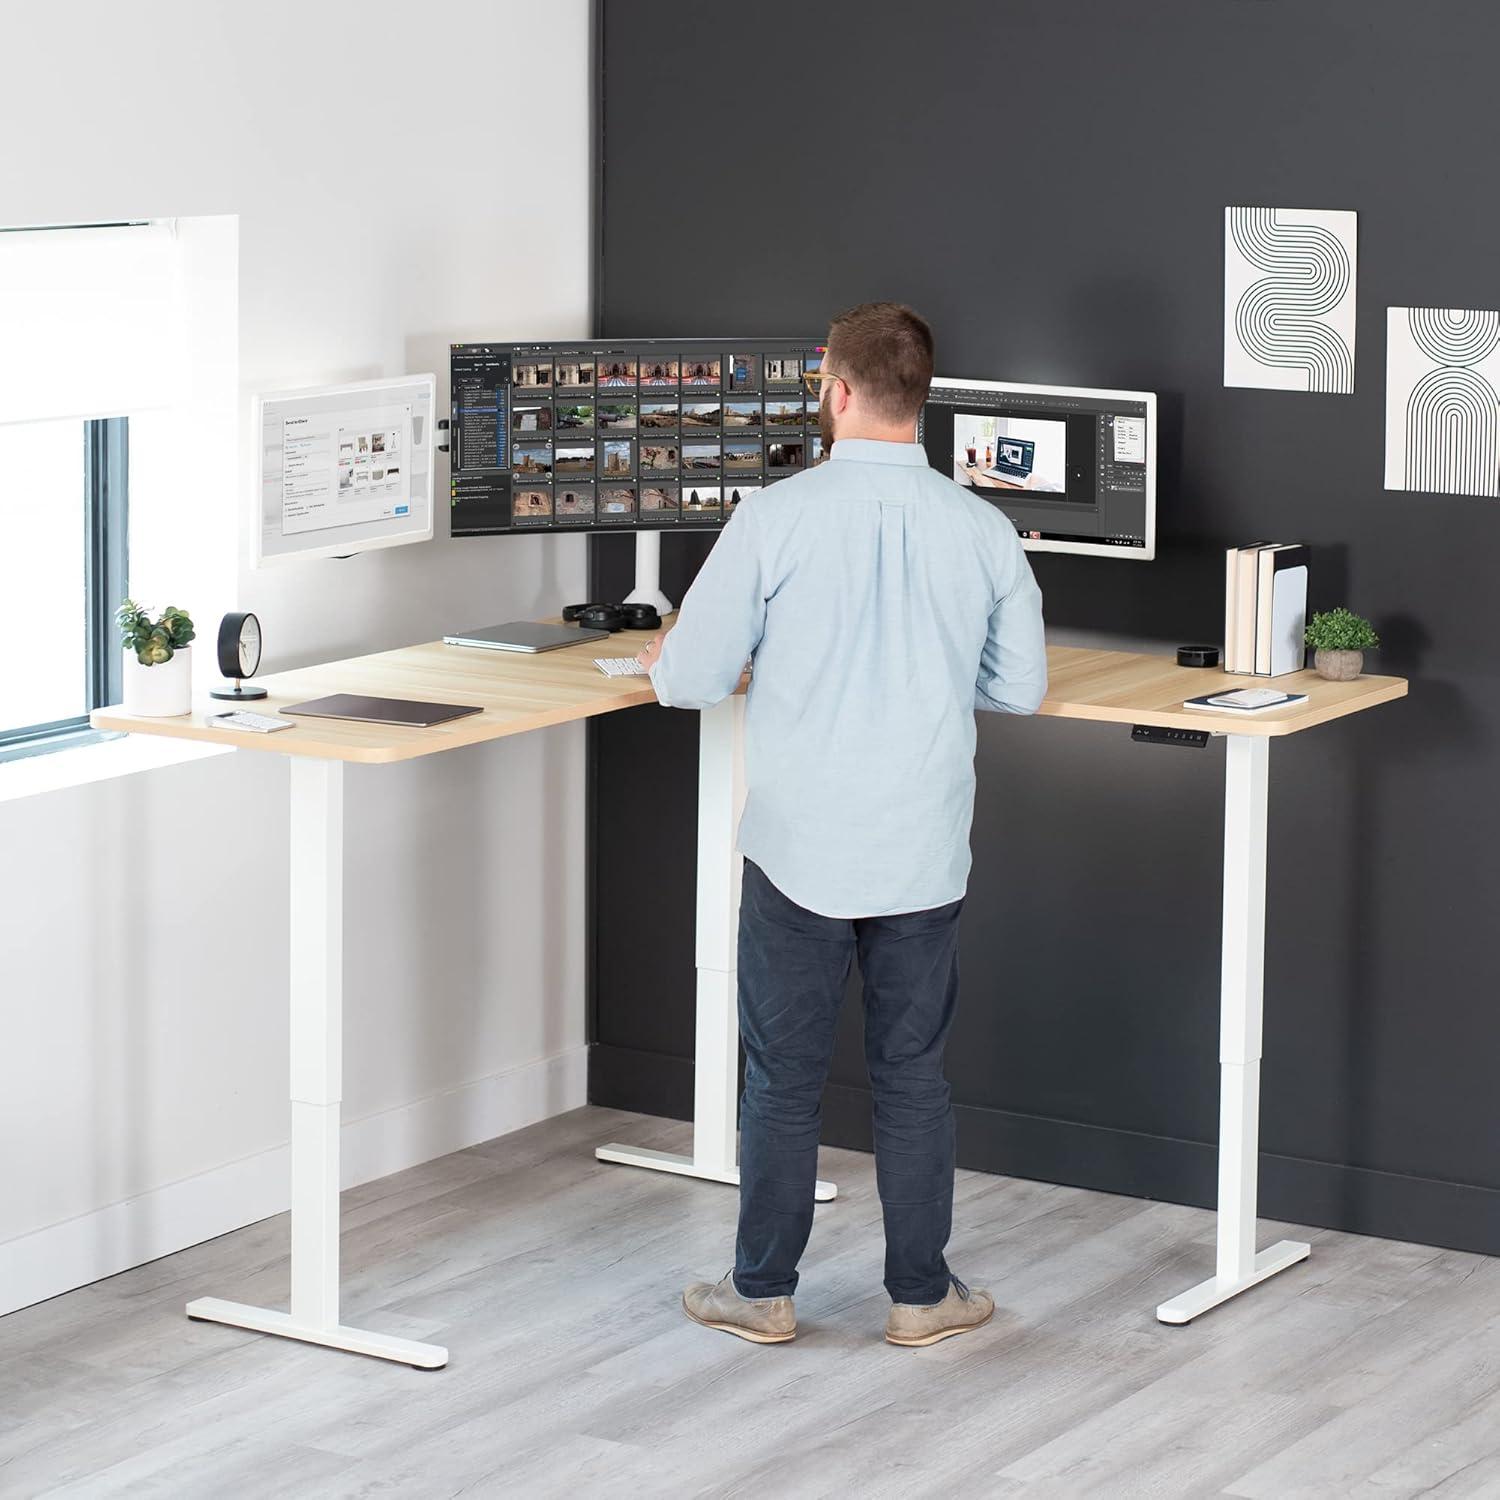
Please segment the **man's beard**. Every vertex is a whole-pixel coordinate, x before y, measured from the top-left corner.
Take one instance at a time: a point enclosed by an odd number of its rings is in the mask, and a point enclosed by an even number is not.
[[[818,424],[823,457],[829,456],[835,439],[834,424],[833,416],[828,402],[826,398],[820,401]]]

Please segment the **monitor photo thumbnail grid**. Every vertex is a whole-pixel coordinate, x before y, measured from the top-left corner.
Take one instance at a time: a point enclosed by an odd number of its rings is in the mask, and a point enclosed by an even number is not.
[[[337,434],[337,470],[336,499],[340,502],[399,492],[403,486],[400,431],[394,428],[362,426],[354,429],[340,428]]]
[[[766,484],[793,475],[821,458],[816,402],[805,395],[803,371],[821,366],[822,353],[794,355],[744,351],[661,354],[534,353],[519,349],[513,352],[508,422],[512,484],[511,523],[515,528],[717,522]]]

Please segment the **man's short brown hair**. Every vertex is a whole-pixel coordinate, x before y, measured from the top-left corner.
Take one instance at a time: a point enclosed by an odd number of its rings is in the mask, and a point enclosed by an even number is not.
[[[879,417],[891,422],[915,419],[927,396],[933,372],[933,337],[927,322],[909,307],[895,302],[867,302],[843,312],[832,321],[828,337],[827,366],[832,373],[842,376]]]

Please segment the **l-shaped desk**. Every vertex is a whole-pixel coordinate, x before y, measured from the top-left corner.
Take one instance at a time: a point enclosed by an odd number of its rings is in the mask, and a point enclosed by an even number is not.
[[[446,1348],[341,1325],[339,1318],[339,1142],[342,1065],[343,764],[398,762],[656,701],[649,680],[607,677],[592,664],[595,656],[632,656],[643,638],[628,634],[534,656],[426,644],[261,678],[270,696],[253,707],[270,714],[298,701],[337,692],[480,704],[483,712],[430,729],[304,719],[294,729],[261,735],[217,727],[206,717],[224,706],[204,697],[187,716],[155,719],[104,708],[91,715],[94,727],[230,745],[245,751],[287,755],[290,765],[290,976],[291,1256],[289,1313],[207,1297],[188,1303],[187,1315],[427,1368],[446,1364]],[[1272,740],[1403,697],[1404,679],[1372,676],[1335,684],[1306,671],[1276,681],[1307,698],[1295,706],[1234,718],[1181,708],[1185,698],[1244,685],[1245,678],[1177,665],[1167,657],[1052,646],[1043,715],[1222,734],[1227,739],[1220,1029],[1221,1090],[1216,1267],[1214,1276],[1157,1307],[1161,1321],[1182,1324],[1309,1255],[1309,1245],[1288,1240],[1255,1252],[1269,748]],[[614,1144],[598,1147],[599,1159],[728,1183],[736,1182],[738,1039],[735,958],[741,863],[733,847],[743,796],[743,695],[701,713],[697,869],[695,1096],[692,1154],[677,1156]],[[818,1183],[820,1201],[834,1197],[833,1185]]]

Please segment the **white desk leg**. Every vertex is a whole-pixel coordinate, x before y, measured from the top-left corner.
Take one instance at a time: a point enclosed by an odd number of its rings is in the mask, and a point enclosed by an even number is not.
[[[734,696],[700,714],[696,937],[697,982],[693,1151],[690,1157],[614,1143],[596,1148],[597,1159],[737,1185],[738,1020],[736,946],[743,860],[733,846],[744,799],[743,736],[745,697]],[[836,1197],[835,1185],[818,1180],[814,1189],[817,1202]]]
[[[290,870],[290,1008],[291,1200],[290,1314],[214,1298],[198,1298],[185,1309],[191,1319],[218,1322],[425,1368],[442,1368],[449,1356],[443,1347],[343,1326],[339,1321],[339,1146],[342,1057],[343,831],[343,763],[294,757],[290,759],[291,807]]]
[[[1269,737],[1227,735],[1221,990],[1221,1078],[1216,1275],[1157,1307],[1157,1318],[1166,1323],[1183,1324],[1310,1255],[1307,1243],[1282,1241],[1257,1254],[1255,1250],[1257,1199],[1259,1094],[1262,1035]]]

